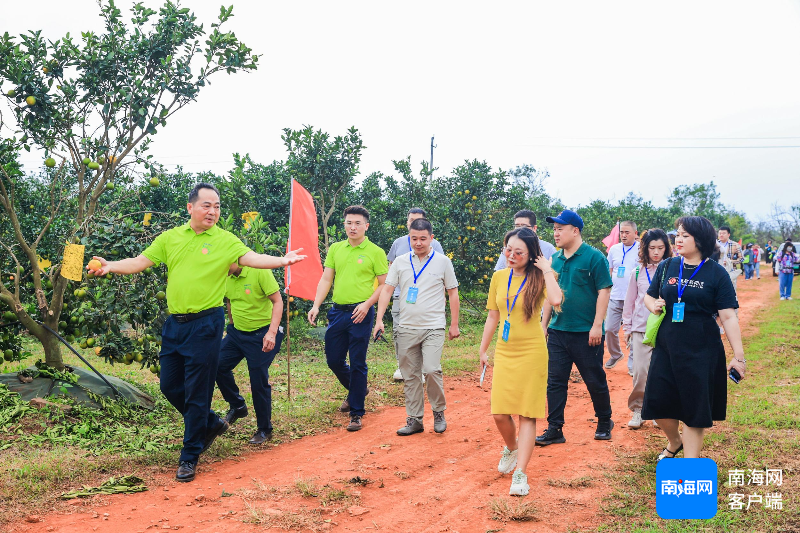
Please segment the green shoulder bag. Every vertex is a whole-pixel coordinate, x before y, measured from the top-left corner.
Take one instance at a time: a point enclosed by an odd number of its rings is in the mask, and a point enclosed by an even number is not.
[[[664,307],[661,313],[657,315],[652,313],[648,316],[645,334],[643,340],[643,344],[655,348],[658,331],[663,320],[666,314],[666,310]],[[664,269],[663,268],[661,279],[659,285],[659,298],[661,298],[661,290],[664,282],[665,276],[672,258],[668,259]]]

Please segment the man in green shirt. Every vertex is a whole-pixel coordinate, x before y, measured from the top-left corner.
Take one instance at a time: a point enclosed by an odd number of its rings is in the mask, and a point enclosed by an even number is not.
[[[562,431],[571,368],[575,364],[590,394],[598,423],[594,438],[598,440],[610,440],[613,426],[610,396],[603,363],[604,341],[603,321],[607,311],[612,284],[606,255],[582,241],[583,220],[577,213],[565,209],[556,217],[548,217],[546,221],[554,224],[554,240],[560,249],[552,257],[552,269],[558,274],[558,282],[564,294],[562,306],[551,319],[552,308],[546,301],[543,308],[542,326],[545,330],[549,357],[547,393],[548,407],[548,429],[536,439],[536,444],[542,446],[566,442]]]
[[[344,210],[344,223],[348,239],[331,245],[325,260],[323,275],[319,282],[313,307],[308,314],[308,321],[314,326],[319,312],[319,308],[334,284],[333,305],[328,314],[329,325],[325,335],[325,348],[327,364],[348,392],[348,396],[338,410],[351,413],[347,431],[359,431],[362,426],[361,419],[365,413],[364,402],[367,391],[367,366],[366,357],[375,310],[374,306],[382,290],[388,270],[388,264],[385,252],[370,241],[365,234],[369,226],[369,212],[362,206],[350,206]],[[346,363],[349,351],[350,364]],[[379,285],[374,287],[376,277]]]
[[[235,264],[231,265],[226,287],[229,321],[225,336],[221,344],[219,365],[216,378],[217,384],[230,409],[225,418],[229,424],[249,414],[244,398],[240,395],[232,371],[242,360],[246,358],[250,379],[252,399],[257,421],[257,430],[248,443],[261,445],[272,437],[273,427],[271,422],[272,400],[269,379],[269,367],[280,349],[284,334],[280,322],[283,310],[283,303],[277,282],[271,270],[255,269]]]
[[[134,274],[164,262],[168,269],[167,301],[170,314],[162,329],[162,343],[159,362],[161,369],[160,388],[167,399],[183,415],[185,428],[183,444],[176,476],[177,481],[187,482],[194,479],[199,456],[216,438],[228,429],[229,424],[217,416],[210,408],[217,368],[224,324],[223,299],[228,271],[232,263],[263,269],[284,267],[304,259],[299,250],[291,251],[281,258],[253,252],[231,233],[216,227],[221,208],[219,192],[212,184],[198,183],[189,194],[187,208],[190,218],[189,223],[161,233],[146,250],[136,257],[110,262],[100,257],[93,257],[102,263],[94,275],[117,274]]]

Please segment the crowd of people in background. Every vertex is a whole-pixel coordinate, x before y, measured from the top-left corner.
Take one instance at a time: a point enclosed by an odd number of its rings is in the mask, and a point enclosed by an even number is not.
[[[764,245],[734,243],[729,226],[715,229],[709,220],[696,216],[680,217],[670,232],[655,227],[640,232],[635,221],[619,221],[619,241],[604,253],[583,241],[584,220],[570,209],[545,219],[553,228],[554,245],[539,238],[536,213],[524,209],[515,214],[489,286],[486,319],[478,351],[482,382],[495,338],[490,410],[503,444],[497,470],[511,475],[510,495],[524,496],[529,493],[528,474],[535,447],[565,444],[570,433],[565,415],[571,372],[575,366],[591,398],[596,422],[593,439],[611,441],[614,424],[607,375],[624,357],[623,345],[628,345],[627,370],[632,379],[629,428],[638,429],[649,421],[664,432],[668,442],[657,458],[700,457],[705,430],[726,416],[727,382],[744,380],[746,367],[738,319],[737,279],[760,279],[760,262],[776,262],[781,300],[791,300],[792,280],[800,259],[791,240],[774,249],[771,240]],[[269,367],[282,346],[283,330],[279,325],[284,304],[271,270],[304,260],[298,249],[278,258],[254,253],[231,234],[216,227],[220,209],[219,193],[212,185],[198,184],[189,195],[190,223],[162,234],[139,257],[110,262],[102,258],[96,274],[131,274],[164,262],[169,267],[168,303],[171,314],[163,330],[161,390],[184,418],[185,436],[176,478],[181,482],[194,479],[200,453],[249,411],[231,372],[244,358],[247,362],[258,429],[249,442],[260,445],[272,437]],[[344,209],[343,225],[347,238],[330,246],[307,320],[314,325],[332,288],[324,345],[327,365],[346,393],[338,410],[349,415],[348,432],[362,430],[368,386],[367,346],[385,335],[384,317],[390,306],[397,368],[394,378],[404,383],[406,422],[395,432],[401,437],[424,433],[425,391],[432,411],[434,434],[446,432],[446,402],[441,361],[445,341],[459,338],[459,285],[451,260],[434,237],[434,224],[421,207],[408,210],[408,234],[396,239],[387,253],[369,240],[370,212],[359,204]],[[227,416],[219,417],[210,408],[215,381],[229,405]],[[227,301],[228,329],[223,340],[223,295]],[[727,337],[734,355],[727,362],[722,337]],[[547,419],[547,427],[537,436],[536,419]],[[651,332],[651,318],[663,317],[656,333]]]

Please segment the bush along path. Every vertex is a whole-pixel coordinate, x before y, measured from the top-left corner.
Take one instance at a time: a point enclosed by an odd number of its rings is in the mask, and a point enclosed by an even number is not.
[[[166,529],[206,532],[262,531],[264,527],[300,531],[447,531],[456,532],[517,531],[636,530],[641,524],[630,517],[651,517],[651,523],[642,523],[640,531],[667,530],[667,524],[655,518],[653,459],[666,441],[660,431],[648,426],[636,431],[627,429],[627,400],[631,383],[624,364],[608,372],[616,428],[611,441],[594,441],[595,422],[589,394],[575,374],[567,407],[566,444],[536,449],[529,471],[530,495],[520,499],[507,496],[510,478],[496,471],[502,444],[490,416],[488,388],[478,388],[478,372],[446,377],[448,430],[440,436],[432,432],[432,413],[426,413],[424,434],[398,438],[394,431],[404,423],[405,413],[402,407],[390,407],[366,415],[363,430],[352,434],[343,431],[346,417],[341,415],[341,428],[216,463],[202,462],[195,482],[179,485],[168,475],[155,475],[146,480],[149,490],[138,494],[103,496],[75,500],[70,513],[60,512],[8,524],[9,531],[108,532]],[[742,289],[740,318],[750,346],[758,337],[757,316],[769,315],[777,304],[775,283],[767,277]],[[729,408],[734,419],[716,427],[707,438],[709,454],[717,453],[718,439],[740,429],[745,411]],[[738,406],[739,398],[753,393],[747,381],[731,391],[731,403]],[[750,371],[772,371],[767,364],[748,352],[754,363]],[[770,417],[753,421],[759,432],[770,425]],[[751,377],[754,387],[768,379]],[[751,463],[746,455],[736,460]]]

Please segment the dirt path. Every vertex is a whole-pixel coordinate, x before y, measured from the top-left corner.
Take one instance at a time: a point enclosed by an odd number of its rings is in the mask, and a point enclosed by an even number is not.
[[[637,431],[627,429],[627,399],[632,381],[622,363],[608,373],[616,429],[610,442],[593,441],[595,422],[590,398],[582,382],[571,384],[566,414],[566,444],[536,449],[529,471],[530,494],[524,501],[535,504],[537,521],[521,523],[493,521],[489,503],[494,498],[508,499],[509,476],[501,476],[496,470],[502,443],[489,413],[489,391],[477,387],[477,375],[446,379],[448,431],[441,435],[433,434],[431,414],[426,412],[426,433],[404,438],[395,435],[395,430],[405,422],[404,408],[388,408],[365,417],[363,430],[352,435],[341,429],[210,465],[201,461],[197,480],[181,485],[165,474],[148,480],[149,491],[137,494],[101,497],[73,502],[67,509],[39,518],[39,522],[10,524],[8,531],[128,533],[171,529],[192,532],[238,532],[263,531],[264,527],[243,522],[254,508],[275,525],[316,521],[317,530],[353,531],[504,532],[530,531],[545,532],[597,527],[603,519],[598,507],[609,491],[603,472],[614,469],[614,462],[646,447],[659,448],[662,442],[661,433],[650,426]],[[740,317],[746,335],[755,333],[748,324],[755,311],[777,300],[777,281],[767,275],[759,281],[740,282]],[[318,487],[328,485],[317,498],[302,498],[295,487],[298,479],[314,478]],[[323,507],[323,496],[333,488],[346,490],[351,499]],[[573,488],[550,485],[554,482],[589,476],[591,487]],[[355,477],[370,481],[364,487],[346,482]]]

